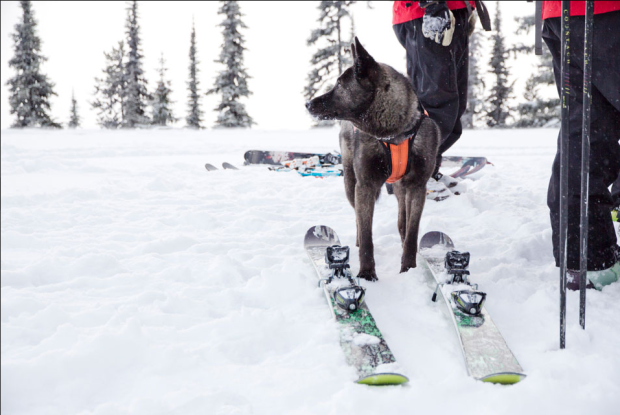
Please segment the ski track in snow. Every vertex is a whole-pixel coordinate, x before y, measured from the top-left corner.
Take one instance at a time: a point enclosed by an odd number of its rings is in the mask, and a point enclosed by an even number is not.
[[[557,130],[469,130],[448,155],[485,156],[493,163],[466,180],[467,192],[442,202],[427,201],[420,233],[438,229],[450,235],[460,250],[470,250],[472,278],[488,296],[486,306],[528,376],[521,384],[508,387],[481,383],[467,377],[455,334],[440,305],[431,302],[430,274],[422,266],[399,275],[401,248],[396,223],[397,200],[384,191],[375,211],[374,236],[378,283],[366,283],[369,306],[410,384],[398,387],[371,387],[354,384],[355,371],[346,365],[338,340],[338,333],[301,242],[308,228],[319,223],[333,227],[352,251],[351,263],[354,273],[359,267],[354,214],[345,197],[342,178],[304,178],[295,173],[272,173],[263,166],[242,167],[243,153],[250,149],[326,152],[338,148],[337,129],[300,132],[155,130],[151,131],[2,131],[1,409],[3,414],[332,414],[443,413],[474,410],[478,414],[614,414],[620,402],[620,335],[616,318],[620,313],[620,283],[608,287],[602,292],[588,291],[587,328],[584,332],[578,326],[578,293],[568,292],[567,350],[559,351],[559,273],[553,264],[546,192],[557,135]],[[207,172],[203,165],[208,162],[220,167],[227,160],[241,169]]]

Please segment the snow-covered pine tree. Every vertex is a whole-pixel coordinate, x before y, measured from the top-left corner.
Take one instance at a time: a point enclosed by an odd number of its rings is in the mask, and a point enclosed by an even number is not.
[[[124,75],[125,67],[125,56],[124,41],[119,41],[117,48],[113,48],[110,53],[104,53],[106,61],[106,65],[103,78],[95,78],[95,99],[90,105],[98,111],[98,123],[102,128],[115,129],[124,124],[125,116],[126,84],[126,79]]]
[[[171,90],[170,88],[171,82],[165,79],[165,72],[168,70],[165,67],[165,61],[162,53],[160,60],[160,65],[159,72],[160,78],[156,89],[151,100],[152,114],[152,125],[166,126],[169,123],[173,123],[177,121],[173,114],[171,106],[173,102],[170,98]]]
[[[491,38],[493,42],[493,46],[492,55],[489,64],[491,68],[489,72],[493,74],[495,79],[494,83],[486,100],[488,107],[485,113],[486,122],[489,127],[507,127],[507,119],[511,114],[511,109],[508,105],[508,100],[512,98],[513,82],[509,84],[508,79],[509,73],[506,61],[510,52],[505,47],[505,41],[501,29],[501,14],[499,2],[497,2],[494,24],[495,31]]]
[[[350,10],[355,1],[321,1],[318,7],[320,15],[318,20],[320,27],[313,30],[307,41],[308,47],[319,43],[319,48],[311,58],[311,70],[307,77],[307,84],[304,90],[304,97],[308,100],[312,99],[318,92],[329,89],[335,78],[341,74],[351,63],[350,57],[344,50],[350,47],[350,39],[344,40],[344,22],[347,18],[353,24]],[[316,121],[314,127],[325,127],[334,125],[334,121]]]
[[[81,122],[81,118],[78,114],[77,101],[76,101],[74,92],[72,92],[71,107],[71,114],[70,119],[68,125],[69,128],[76,128],[80,126]]]
[[[474,31],[469,39],[469,56],[468,79],[467,107],[461,118],[463,128],[467,128],[471,129],[475,128],[475,123],[479,118],[482,112],[484,105],[484,96],[485,84],[479,68],[479,58],[481,51],[482,31]]]
[[[250,127],[255,123],[247,113],[244,105],[238,100],[242,97],[248,97],[251,93],[248,88],[247,81],[249,77],[243,65],[244,38],[239,30],[247,27],[241,19],[242,15],[237,1],[221,1],[221,6],[218,13],[225,16],[224,21],[219,25],[223,27],[223,34],[224,40],[219,60],[214,61],[225,65],[225,69],[221,71],[216,79],[214,87],[207,94],[221,93],[222,99],[215,111],[219,112],[215,128],[245,128]]]
[[[198,91],[199,82],[197,76],[199,70],[197,66],[198,63],[196,53],[197,53],[196,46],[196,36],[195,27],[193,23],[190,44],[189,56],[190,60],[189,71],[190,74],[188,84],[189,95],[188,104],[188,114],[186,118],[187,127],[197,129],[201,128],[202,117],[203,113],[200,107],[200,102],[201,97]]]
[[[555,94],[555,82],[553,74],[553,63],[551,54],[543,47],[543,54],[538,60],[536,73],[532,73],[526,82],[524,94],[525,102],[519,104],[517,110],[519,114],[519,119],[515,122],[515,127],[519,128],[528,127],[555,127],[559,126],[560,120],[560,101]],[[516,31],[516,35],[529,34],[534,25],[534,16],[526,16],[524,17],[516,17],[515,19],[519,25]],[[519,53],[533,53],[535,47],[530,44],[526,45],[520,44],[512,48],[512,50],[516,57]],[[540,89],[542,87],[553,88],[554,94],[546,98],[542,97]]]
[[[48,59],[40,54],[41,41],[36,32],[37,21],[35,21],[30,1],[20,1],[23,13],[21,21],[15,25],[15,32],[11,36],[14,42],[14,56],[9,61],[9,67],[14,68],[16,74],[5,83],[9,88],[10,113],[17,115],[12,128],[37,127],[45,127],[62,128],[59,124],[51,119],[49,112],[51,107],[49,100],[52,95],[57,95],[53,90],[54,84],[41,71],[41,63]]]
[[[128,128],[133,128],[140,125],[147,125],[151,123],[145,112],[148,103],[151,98],[147,89],[147,84],[142,67],[142,61],[141,42],[139,31],[137,1],[134,0],[127,9],[126,31],[128,48],[128,54],[125,66],[126,89],[125,112],[123,127]]]

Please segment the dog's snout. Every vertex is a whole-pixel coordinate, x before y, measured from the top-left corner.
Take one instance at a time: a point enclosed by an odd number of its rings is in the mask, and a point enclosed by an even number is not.
[[[307,101],[305,104],[306,109],[307,109],[309,110],[311,105],[311,101]]]

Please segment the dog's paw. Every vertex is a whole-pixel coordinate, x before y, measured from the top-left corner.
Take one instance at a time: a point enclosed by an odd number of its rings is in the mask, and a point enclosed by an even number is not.
[[[375,270],[371,270],[369,271],[360,271],[357,277],[371,282],[378,281],[378,278]]]

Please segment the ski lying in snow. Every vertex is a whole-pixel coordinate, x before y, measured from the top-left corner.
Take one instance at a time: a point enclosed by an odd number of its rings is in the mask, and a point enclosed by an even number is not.
[[[317,272],[319,286],[323,289],[333,317],[339,323],[340,335],[340,344],[344,352],[347,363],[355,368],[359,377],[356,383],[372,385],[394,385],[408,382],[408,378],[396,372],[395,359],[380,331],[364,300],[365,289],[359,285],[359,280],[355,281],[351,275],[348,262],[349,256],[349,248],[340,246],[340,240],[334,231],[326,226],[314,226],[307,231],[304,241],[304,247]]]
[[[231,164],[226,162],[225,161],[222,165],[223,168],[226,169],[235,170],[239,170],[238,168]]]
[[[426,261],[437,283],[437,288],[433,296],[433,302],[441,295],[449,311],[460,342],[468,374],[474,378],[486,382],[505,384],[514,384],[527,377],[485,308],[484,303],[487,295],[479,291],[477,285],[469,283],[469,253],[455,251],[453,242],[446,234],[439,232],[428,232],[422,238],[419,244],[419,253]]]
[[[304,177],[315,177],[319,178],[330,177],[336,177],[343,176],[343,169],[321,169],[313,168],[315,169],[310,169],[302,171],[298,171],[299,174]]]
[[[297,152],[275,151],[249,150],[244,155],[245,165],[256,164],[283,165],[285,161],[310,158],[316,156],[320,158],[321,164],[330,164],[335,165],[341,163],[341,155],[328,153],[307,153]],[[458,167],[458,170],[450,174],[453,177],[463,177],[474,173],[491,163],[484,157],[443,156],[442,159],[442,167]]]
[[[219,169],[211,164],[207,163],[206,165],[205,163],[205,168],[209,171],[214,171]]]
[[[471,157],[449,156],[443,156],[441,166],[442,168],[449,167],[458,167],[458,169],[450,174],[451,177],[460,178],[476,173],[488,164],[492,164],[484,157]]]
[[[437,201],[437,202],[442,201],[448,198],[454,194],[444,185],[440,183],[431,183],[432,178],[427,184],[426,199]],[[393,185],[389,183],[385,183],[386,188],[388,195],[394,195]]]
[[[330,164],[335,165],[341,163],[341,156],[338,154],[324,153],[303,153],[297,152],[271,151],[251,150],[244,153],[245,165],[252,164],[284,165],[283,162],[296,159],[305,159],[318,156],[321,164]]]

